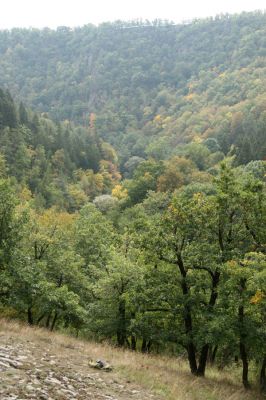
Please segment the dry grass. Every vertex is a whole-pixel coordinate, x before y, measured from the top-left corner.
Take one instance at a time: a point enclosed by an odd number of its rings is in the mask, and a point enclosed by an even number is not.
[[[173,358],[143,354],[117,349],[105,344],[100,344],[77,340],[71,337],[56,333],[51,333],[45,330],[37,328],[33,328],[14,322],[9,322],[2,320],[0,322],[0,333],[12,336],[15,340],[21,338],[28,341],[43,343],[46,346],[52,345],[52,352],[68,357],[68,352],[74,353],[78,362],[79,357],[90,359],[94,359],[102,358],[107,360],[115,367],[115,371],[128,382],[133,382],[138,384],[146,389],[153,391],[159,398],[169,400],[259,400],[263,399],[255,389],[250,391],[245,391],[238,382],[235,375],[240,371],[219,371],[215,369],[208,369],[206,378],[197,378],[192,376],[189,371],[186,363],[182,360]]]

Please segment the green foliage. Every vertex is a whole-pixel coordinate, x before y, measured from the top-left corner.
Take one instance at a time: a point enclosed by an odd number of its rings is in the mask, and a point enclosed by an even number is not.
[[[146,26],[118,23],[72,29],[14,30],[0,33],[0,82],[21,100],[43,114],[34,113],[21,103],[17,107],[8,91],[0,90],[0,308],[12,309],[18,318],[43,327],[81,331],[85,337],[93,336],[141,351],[174,349],[174,354],[187,354],[191,372],[203,376],[209,360],[214,361],[216,355],[220,368],[239,357],[243,365],[243,384],[248,387],[248,361],[257,363],[262,375],[266,351],[265,314],[266,195],[265,186],[265,67],[264,62],[265,13],[246,13],[238,16],[227,16],[175,26],[159,22]],[[50,115],[60,122],[52,122]]]
[[[20,235],[19,230],[19,220],[15,214],[15,207],[16,201],[12,187],[9,180],[0,178],[0,183],[0,272],[1,276],[0,283],[0,297],[4,301],[8,295],[10,286],[12,284],[9,279],[9,269],[12,264],[12,261],[15,247]]]
[[[79,253],[84,259],[88,267],[93,266],[104,268],[109,258],[113,241],[114,241],[114,234],[111,222],[92,204],[88,204],[80,210],[79,217],[76,222],[75,231],[76,243],[76,247]]]
[[[74,211],[96,196],[111,190],[113,186],[120,177],[116,167],[112,162],[117,163],[117,157],[113,147],[104,142],[100,142],[91,128],[73,127],[70,123],[56,124],[43,115],[40,119],[37,114],[31,115],[21,103],[18,112],[9,94],[0,90],[0,114],[4,117],[0,123],[0,143],[3,160],[2,175],[7,173],[16,179],[18,184],[27,185],[31,192],[36,198],[36,207],[49,207],[56,204],[62,209]],[[104,162],[108,164],[108,168],[104,166]],[[19,114],[19,120],[15,117]]]
[[[142,27],[140,21],[108,23],[97,27],[90,25],[75,29],[39,30],[16,29],[0,32],[0,86],[8,87],[12,94],[39,112],[47,113],[58,121],[69,120],[90,128],[115,147],[124,163],[132,156],[144,157],[148,156],[158,159],[167,159],[178,145],[200,138],[212,152],[210,139],[217,140],[218,147],[226,154],[233,143],[236,147],[237,159],[239,163],[265,158],[265,92],[265,13],[255,12],[230,16],[226,15],[176,26],[166,23],[150,23],[149,27]],[[2,124],[15,127],[16,119],[13,112],[8,112]],[[82,160],[80,168],[95,168],[95,164],[86,165],[88,160],[79,153],[75,158]],[[20,106],[19,117],[22,124],[28,125],[27,116]],[[11,99],[4,101],[7,112],[12,110]]]
[[[1,180],[2,211],[1,274],[1,303],[15,310],[20,318],[51,329],[58,328],[80,330],[87,336],[114,341],[120,346],[128,346],[133,349],[141,347],[144,352],[152,346],[162,350],[175,346],[176,354],[186,350],[192,374],[204,375],[209,353],[217,347],[217,360],[222,365],[231,362],[238,353],[245,366],[250,359],[260,365],[264,359],[265,345],[265,224],[266,208],[265,185],[260,173],[262,165],[232,168],[232,159],[222,162],[218,173],[212,180],[212,185],[193,183],[179,188],[173,192],[148,192],[144,201],[132,207],[128,207],[119,212],[119,200],[116,200],[116,218],[105,205],[105,199],[97,198],[97,202],[85,204],[76,215],[58,211],[54,208],[38,211],[31,208],[32,200],[25,191],[17,207],[9,180]],[[142,174],[148,174],[156,181],[158,170],[158,163],[151,161],[142,163],[137,169],[132,182],[141,182]],[[195,166],[189,159],[176,158],[177,164],[182,172]],[[247,386],[248,379],[242,381]]]

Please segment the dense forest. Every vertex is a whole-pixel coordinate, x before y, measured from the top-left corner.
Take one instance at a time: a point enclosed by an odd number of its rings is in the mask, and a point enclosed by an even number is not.
[[[210,363],[222,368],[242,365],[242,382],[246,388],[258,378],[262,390],[266,391],[266,204],[265,178],[266,174],[266,15],[258,12],[231,16],[226,15],[176,26],[162,21],[149,22],[110,23],[73,29],[61,27],[56,30],[18,29],[0,32],[0,191],[0,312],[6,318],[18,318],[51,330],[58,329],[87,338],[107,340],[120,346],[144,352],[164,352],[187,358],[192,374],[202,377]]]
[[[74,29],[61,27],[54,31],[49,29],[39,30],[14,29],[0,32],[0,86],[7,88],[18,101],[22,101],[36,111],[46,112],[58,121],[69,120],[88,126],[93,118],[99,135],[117,148],[123,165],[131,156],[165,158],[176,153],[176,147],[181,143],[204,140],[213,137],[217,138],[222,151],[227,153],[233,143],[240,162],[264,157],[266,152],[263,137],[265,126],[265,97],[266,15],[258,12],[196,21],[190,24],[174,26],[158,21],[141,28],[142,22],[102,24],[98,27],[90,25]],[[255,141],[250,132],[256,132]]]

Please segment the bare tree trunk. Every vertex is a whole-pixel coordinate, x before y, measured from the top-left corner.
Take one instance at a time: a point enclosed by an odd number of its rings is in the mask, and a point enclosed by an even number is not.
[[[135,351],[136,349],[137,342],[136,337],[135,335],[131,335],[131,350]]]
[[[240,355],[242,363],[242,380],[243,386],[247,389],[250,387],[248,379],[248,374],[249,370],[248,359],[245,342],[244,323],[244,306],[240,304],[238,311],[238,316],[240,328],[240,339],[239,343]],[[246,287],[246,280],[247,279],[243,278],[240,281],[240,290],[241,296],[242,298],[242,294]]]
[[[46,314],[45,313],[41,315],[37,320],[37,324],[39,324],[44,318]]]
[[[142,353],[146,353],[147,349],[147,342],[145,338],[142,339],[142,344],[141,351]]]
[[[243,369],[242,372],[242,381],[243,385],[247,390],[250,386],[248,380],[248,369],[249,371],[248,359],[246,349],[244,343],[240,342],[240,354],[242,362]]]
[[[192,338],[193,333],[192,316],[190,306],[186,301],[184,307],[184,312],[183,316],[184,320],[185,330],[187,338],[187,346],[186,346],[188,358],[190,369],[192,374],[197,375],[197,367],[196,352],[196,348],[193,341],[193,336]],[[177,253],[177,264],[182,277],[181,286],[183,295],[186,299],[190,292],[190,289],[187,283],[186,276],[187,278],[187,272],[183,263],[182,257],[180,253]]]
[[[205,375],[205,371],[208,357],[209,345],[210,344],[206,344],[202,347],[200,355],[198,368],[197,371],[197,375],[199,376],[203,376]]]
[[[49,313],[46,320],[46,324],[45,325],[48,330],[50,326],[51,312],[49,312]]]
[[[32,311],[32,307],[28,307],[27,313],[28,323],[29,325],[33,325],[34,323]]]
[[[125,345],[126,341],[126,317],[125,300],[121,299],[120,298],[118,310],[119,315],[118,318],[117,337],[117,342],[118,346],[122,347]]]
[[[218,269],[217,268],[215,272],[208,272],[211,274],[212,282],[212,288],[210,297],[208,305],[208,310],[213,311],[218,295],[217,289],[220,279],[220,273]],[[210,347],[208,343],[206,343],[202,348],[201,350],[197,372],[198,377],[199,376],[204,376],[208,357],[209,347]]]
[[[56,311],[51,325],[50,331],[53,331],[57,320],[58,314]]]

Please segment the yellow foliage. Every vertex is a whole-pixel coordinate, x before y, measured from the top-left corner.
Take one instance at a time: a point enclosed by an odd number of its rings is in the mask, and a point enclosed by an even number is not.
[[[88,170],[84,171],[80,169],[74,172],[74,174],[75,178],[79,181],[79,185],[82,190],[88,197],[93,198],[98,195],[102,194],[104,187],[104,178],[102,174],[103,173],[98,173],[94,174],[93,170]]]
[[[161,115],[157,115],[154,117],[154,121],[158,123],[162,122],[162,116]]]
[[[159,114],[155,116],[153,122],[154,120],[154,123],[160,126],[164,123],[164,118],[160,115]]]
[[[192,141],[195,143],[201,143],[203,141],[202,137],[198,136],[200,135],[196,135],[194,136]]]
[[[228,266],[234,268],[238,266],[238,264],[235,260],[231,260],[227,262]]]
[[[112,196],[115,197],[120,200],[124,199],[128,197],[128,190],[122,187],[122,185],[119,185],[119,184],[115,186],[112,190]]]
[[[189,101],[191,101],[198,95],[195,93],[189,93],[186,97],[185,95],[185,99]]]
[[[221,79],[225,78],[226,74],[225,72],[221,73],[219,76],[219,78],[223,78]]]
[[[66,212],[57,212],[54,207],[46,210],[42,214],[37,214],[35,211],[31,210],[31,216],[33,224],[33,228],[32,232],[34,236],[34,240],[41,241],[45,241],[51,243],[63,236],[71,231],[75,217],[74,215]]]
[[[203,196],[204,195],[200,192],[197,192],[193,194],[193,199],[197,201],[201,200]]]
[[[32,199],[32,194],[31,192],[27,187],[23,187],[20,193],[19,192],[19,197],[22,202],[24,203]]]
[[[261,291],[263,290],[257,290],[254,296],[251,297],[250,302],[252,304],[257,304],[261,302],[265,296],[265,294]]]
[[[148,178],[152,177],[151,176],[150,172],[145,172],[144,175],[144,177]]]
[[[227,119],[231,119],[233,114],[232,113],[231,111],[230,111],[226,113],[225,116]]]
[[[68,191],[73,200],[75,204],[75,208],[79,208],[83,206],[88,200],[88,198],[84,191],[77,185],[73,184],[69,184],[71,185],[68,185]]]

